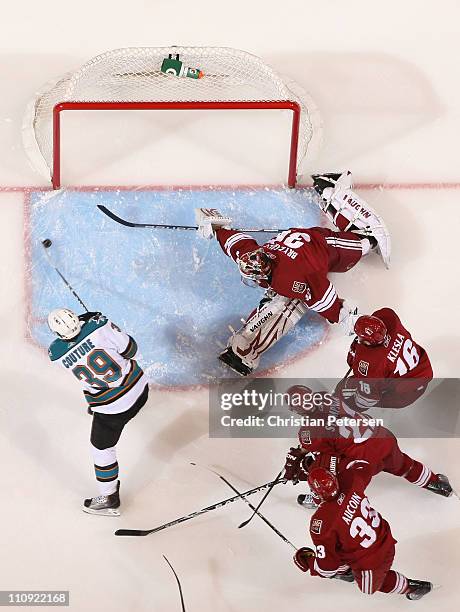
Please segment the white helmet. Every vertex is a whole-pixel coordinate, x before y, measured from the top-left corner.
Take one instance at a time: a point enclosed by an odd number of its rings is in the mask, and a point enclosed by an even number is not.
[[[63,308],[58,308],[49,313],[48,318],[48,322],[49,328],[61,338],[68,341],[78,335],[81,329],[81,323],[77,315],[69,309]]]

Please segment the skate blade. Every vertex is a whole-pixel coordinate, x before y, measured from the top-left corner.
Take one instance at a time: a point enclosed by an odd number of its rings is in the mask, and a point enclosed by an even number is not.
[[[107,516],[120,516],[121,513],[119,509],[113,508],[106,509],[100,510],[96,510],[84,507],[82,508],[85,513],[86,513],[94,515]]]
[[[227,363],[221,360],[226,366],[240,377],[245,378],[249,375],[247,374],[245,374],[239,371]]]
[[[253,372],[243,373],[238,370],[232,365],[225,360],[225,356],[224,358],[221,357],[225,354],[218,355],[218,359],[230,369],[241,377],[246,377],[250,374]]]

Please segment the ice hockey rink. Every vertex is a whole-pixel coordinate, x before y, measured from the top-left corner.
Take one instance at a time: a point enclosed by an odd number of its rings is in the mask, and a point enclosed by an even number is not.
[[[391,305],[430,355],[437,378],[460,376],[457,314],[460,295],[457,271],[460,179],[457,145],[460,122],[460,86],[458,74],[460,6],[452,0],[389,0],[383,4],[352,0],[217,3],[206,0],[80,2],[73,4],[44,0],[39,3],[10,3],[3,8],[0,83],[0,225],[1,315],[0,489],[1,493],[0,590],[69,590],[71,611],[170,612],[181,610],[176,583],[162,556],[167,555],[181,579],[187,612],[289,612],[293,610],[402,610],[408,607],[446,612],[459,609],[460,501],[429,494],[389,475],[377,475],[369,488],[369,499],[388,521],[398,542],[394,567],[409,577],[430,580],[441,587],[417,603],[397,595],[362,595],[355,585],[309,577],[292,564],[292,550],[256,517],[245,529],[236,528],[251,512],[243,500],[146,538],[115,538],[114,530],[121,527],[148,529],[233,495],[215,475],[189,462],[216,469],[242,491],[275,478],[294,439],[218,439],[208,437],[208,383],[220,375],[212,355],[220,350],[201,333],[200,295],[189,276],[189,287],[176,287],[182,298],[150,291],[158,265],[164,271],[192,266],[205,257],[213,275],[226,263],[220,251],[188,251],[174,234],[168,257],[158,261],[158,252],[168,248],[166,237],[106,223],[114,255],[97,248],[97,230],[90,249],[84,239],[100,220],[88,212],[96,197],[117,203],[139,219],[152,220],[164,185],[185,186],[181,206],[231,203],[233,213],[243,222],[252,197],[258,202],[251,222],[301,223],[303,213],[294,196],[277,189],[286,175],[286,123],[267,115],[166,115],[162,117],[76,116],[66,123],[62,194],[55,196],[46,180],[31,168],[22,143],[22,128],[27,106],[44,83],[76,68],[95,55],[114,48],[180,45],[232,47],[254,53],[308,93],[315,122],[314,142],[303,167],[303,184],[310,185],[310,172],[351,169],[358,193],[383,214],[393,239],[392,267],[387,271],[375,256],[334,281],[340,293],[359,304],[362,312]],[[83,498],[97,494],[88,442],[90,423],[79,386],[48,362],[42,307],[77,306],[33,245],[44,228],[54,233],[57,258],[85,299],[128,327],[133,336],[151,338],[141,350],[149,360],[152,384],[147,405],[123,433],[119,447],[123,515],[117,518],[90,516],[80,511]],[[280,378],[344,376],[349,338],[316,322],[278,350],[261,371]],[[261,511],[298,547],[309,545],[309,512],[295,503],[302,486],[276,486]],[[460,486],[459,440],[455,438],[401,439],[401,447]],[[232,278],[220,286],[221,326],[216,326],[212,342],[226,338],[233,290],[241,297],[243,314],[255,300],[230,267],[221,268]],[[194,222],[175,207],[174,194],[169,203],[162,200],[160,222]],[[136,248],[136,269],[124,272],[119,252]],[[64,226],[54,227],[53,207],[65,201],[69,215]],[[318,220],[307,191],[305,225]],[[86,257],[96,280],[92,284],[81,271]],[[163,343],[155,335],[155,320],[167,332]],[[209,200],[202,186],[213,185],[217,200]],[[49,215],[33,222],[37,206]],[[41,293],[30,293],[33,279]]]

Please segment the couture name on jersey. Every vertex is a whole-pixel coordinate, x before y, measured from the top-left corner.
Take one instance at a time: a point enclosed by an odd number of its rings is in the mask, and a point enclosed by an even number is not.
[[[72,351],[68,353],[64,359],[62,359],[62,363],[64,367],[69,368],[73,366],[78,360],[95,348],[95,346],[90,339],[86,339]]]

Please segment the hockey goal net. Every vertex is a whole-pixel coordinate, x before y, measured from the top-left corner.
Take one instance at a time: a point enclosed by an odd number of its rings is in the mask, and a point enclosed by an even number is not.
[[[26,116],[23,133],[27,152],[35,168],[50,178],[55,189],[61,187],[61,114],[73,110],[176,110],[263,109],[287,109],[292,111],[292,116],[287,185],[294,187],[299,167],[306,154],[313,132],[307,103],[277,73],[259,58],[242,50],[214,47],[175,47],[126,48],[109,51],[91,59],[75,72],[67,74],[42,91],[34,100]]]

